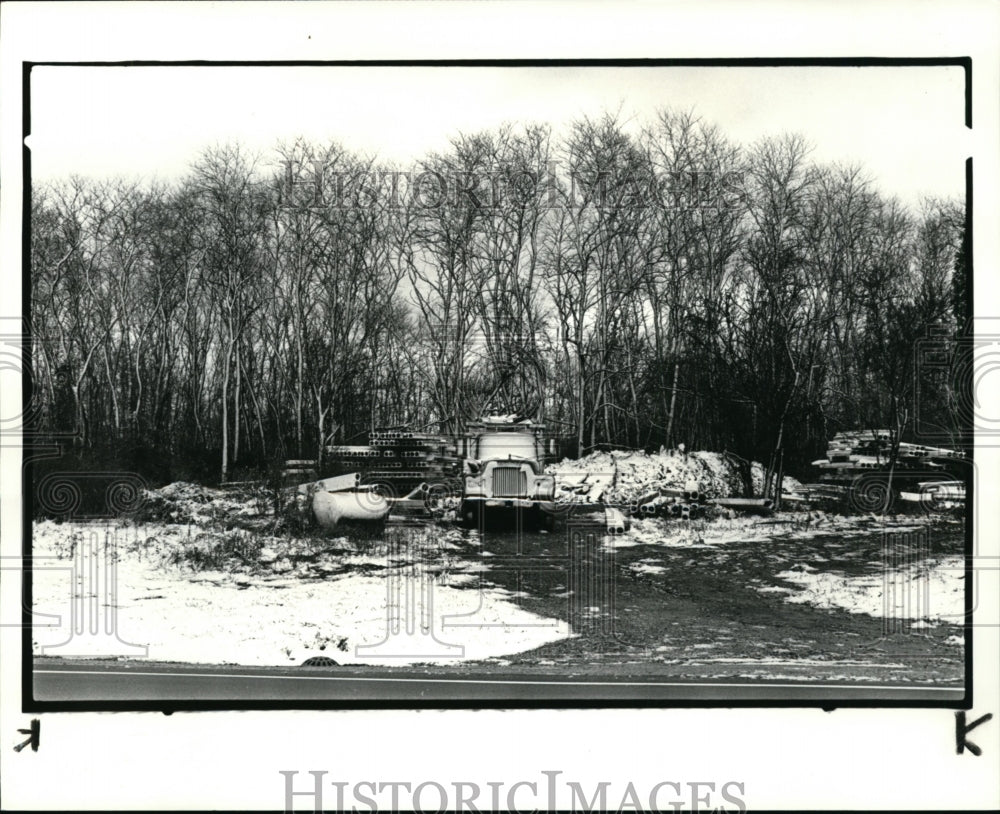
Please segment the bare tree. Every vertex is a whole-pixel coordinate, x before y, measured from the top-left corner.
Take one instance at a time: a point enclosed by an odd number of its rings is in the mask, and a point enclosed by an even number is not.
[[[485,282],[482,267],[476,263],[476,239],[486,210],[474,189],[470,191],[466,184],[487,177],[491,147],[485,136],[456,138],[449,153],[430,157],[412,177],[400,232],[400,257],[405,267],[411,296],[417,310],[420,337],[433,348],[429,384],[437,419],[447,432],[459,433],[473,408],[467,399],[466,380],[468,371],[470,338],[475,328],[479,293]]]
[[[73,179],[33,190],[31,251],[34,384],[45,405],[39,426],[53,431],[75,425],[80,459],[129,459],[134,466],[217,468],[222,479],[288,450],[322,460],[327,443],[352,439],[383,424],[436,425],[455,433],[476,412],[495,409],[537,417],[567,429],[578,454],[602,445],[715,447],[768,462],[768,489],[778,495],[783,468],[807,463],[836,428],[891,428],[895,448],[913,424],[913,346],[932,330],[954,345],[964,307],[964,212],[956,201],[925,201],[914,212],[881,192],[859,166],[815,166],[801,137],[783,136],[742,148],[692,114],[666,110],[642,128],[613,115],[576,121],[557,143],[546,126],[504,127],[454,138],[449,148],[403,174],[335,144],[316,145],[302,139],[275,152],[276,171],[235,145],[207,150],[176,185]],[[956,429],[954,388],[938,382],[930,406],[935,422]]]
[[[473,262],[476,277],[483,283],[476,296],[477,343],[484,346],[479,368],[484,385],[483,407],[543,419],[546,374],[542,351],[545,329],[545,309],[540,297],[539,244],[545,224],[550,155],[548,128],[535,126],[516,133],[510,126],[478,137],[484,153],[482,175],[466,185],[466,191],[476,195],[481,211],[474,243]]]
[[[221,460],[220,475],[223,482],[227,480],[231,460],[239,457],[241,392],[241,342],[248,323],[259,306],[261,293],[259,284],[262,262],[261,240],[271,200],[255,177],[256,157],[245,155],[237,145],[207,150],[193,167],[193,183],[197,192],[197,202],[202,218],[199,224],[199,247],[202,252],[208,283],[213,292],[224,332],[220,346],[221,366]],[[230,400],[232,396],[232,412],[237,419],[233,422],[232,459],[230,447]]]
[[[614,333],[642,281],[642,259],[639,239],[640,225],[648,215],[646,192],[651,174],[645,156],[615,117],[607,116],[599,121],[581,120],[576,123],[564,147],[564,162],[568,175],[555,187],[560,200],[546,247],[546,266],[549,288],[562,329],[563,355],[575,378],[570,389],[574,392],[578,455],[585,449],[585,431],[590,428],[590,447],[596,446],[599,422],[603,427],[605,440],[611,441],[610,414],[621,407],[613,391],[611,360],[614,350]]]

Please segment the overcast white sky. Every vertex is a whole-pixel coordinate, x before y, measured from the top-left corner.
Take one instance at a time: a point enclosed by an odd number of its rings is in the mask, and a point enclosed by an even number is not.
[[[863,163],[883,191],[913,203],[921,194],[964,195],[964,159],[968,153],[964,123],[964,76],[959,67],[781,68],[675,67],[646,68],[260,67],[51,67],[35,67],[31,77],[33,179],[43,181],[75,173],[96,177],[119,174],[175,179],[204,146],[235,139],[267,153],[277,142],[301,135],[317,141],[337,140],[352,148],[406,165],[430,151],[445,149],[449,136],[511,122],[549,122],[558,130],[576,116],[621,108],[625,118],[641,124],[658,107],[692,109],[740,143],[788,131],[801,132],[815,147],[814,160]]]

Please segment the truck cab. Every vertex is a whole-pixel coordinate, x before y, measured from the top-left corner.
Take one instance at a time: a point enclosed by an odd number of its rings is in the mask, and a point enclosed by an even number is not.
[[[463,501],[461,510],[463,519],[467,525],[478,525],[488,510],[502,510],[526,512],[535,523],[545,525],[551,519],[555,490],[555,477],[544,473],[545,456],[543,427],[526,422],[510,423],[485,421],[471,426],[465,441]]]

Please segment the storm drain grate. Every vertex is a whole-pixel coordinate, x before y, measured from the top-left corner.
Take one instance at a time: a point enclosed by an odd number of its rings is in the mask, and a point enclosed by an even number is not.
[[[331,658],[324,656],[313,656],[304,661],[300,666],[305,667],[321,667],[338,666],[338,662]]]

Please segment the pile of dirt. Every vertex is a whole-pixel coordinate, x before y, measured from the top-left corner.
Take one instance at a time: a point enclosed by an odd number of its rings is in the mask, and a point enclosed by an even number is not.
[[[556,475],[557,500],[561,502],[577,502],[599,499],[609,503],[630,503],[658,489],[685,489],[690,482],[696,482],[700,493],[710,498],[739,496],[743,495],[743,484],[736,462],[722,453],[706,451],[685,452],[678,450],[664,450],[652,454],[641,451],[614,450],[609,452],[596,452],[578,460],[565,459],[547,470]],[[755,494],[763,489],[764,467],[754,461],[751,470]],[[785,477],[784,488],[788,490],[800,485],[794,478]]]

